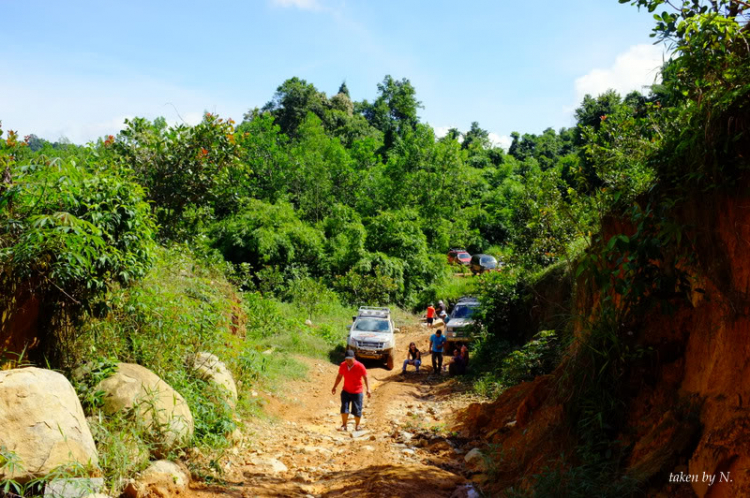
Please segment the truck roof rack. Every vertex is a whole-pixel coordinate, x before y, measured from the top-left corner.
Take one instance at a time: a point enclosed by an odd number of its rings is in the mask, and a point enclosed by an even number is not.
[[[390,317],[390,309],[386,307],[371,307],[361,306],[358,311],[358,316],[363,317],[373,317],[386,318]]]
[[[457,304],[464,303],[473,302],[478,303],[480,302],[478,298],[474,296],[464,296],[460,298],[459,298],[457,302]]]

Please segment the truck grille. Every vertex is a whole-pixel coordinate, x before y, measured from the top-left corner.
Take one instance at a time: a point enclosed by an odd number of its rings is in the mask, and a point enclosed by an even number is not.
[[[371,349],[382,349],[384,344],[383,342],[376,342],[358,341],[358,345],[360,348]]]

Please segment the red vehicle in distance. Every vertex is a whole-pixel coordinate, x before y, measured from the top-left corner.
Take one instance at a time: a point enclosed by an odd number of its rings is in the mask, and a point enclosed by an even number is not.
[[[471,259],[471,255],[467,251],[463,249],[451,249],[448,253],[448,264],[460,264],[465,266],[469,265]]]

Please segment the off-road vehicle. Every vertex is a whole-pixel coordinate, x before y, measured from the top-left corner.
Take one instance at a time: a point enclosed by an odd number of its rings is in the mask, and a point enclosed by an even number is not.
[[[475,275],[491,271],[499,271],[503,265],[503,262],[498,262],[496,258],[493,256],[485,254],[476,254],[470,257],[469,270]]]
[[[354,351],[356,359],[376,359],[385,361],[388,370],[392,370],[394,366],[395,332],[399,332],[392,323],[390,308],[374,307],[360,307],[349,330],[347,342],[347,348]]]
[[[474,297],[462,297],[457,302],[452,311],[446,324],[446,329],[445,333],[446,341],[445,351],[450,354],[455,347],[457,343],[468,343],[474,340],[475,322],[473,316],[478,310],[480,303],[478,299]]]

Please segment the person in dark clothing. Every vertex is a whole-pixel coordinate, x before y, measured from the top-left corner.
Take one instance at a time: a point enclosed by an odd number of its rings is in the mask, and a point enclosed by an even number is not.
[[[464,360],[458,348],[457,347],[453,352],[453,356],[450,361],[448,367],[450,375],[464,375],[466,366]]]
[[[416,373],[419,373],[419,369],[421,365],[421,352],[417,348],[415,343],[411,341],[407,354],[407,359],[404,361],[402,373],[404,374],[406,373],[407,365],[414,365],[416,368]]]
[[[469,361],[469,352],[467,347],[466,344],[463,344],[460,349],[460,354],[463,360],[465,370],[466,369],[468,369]]]

